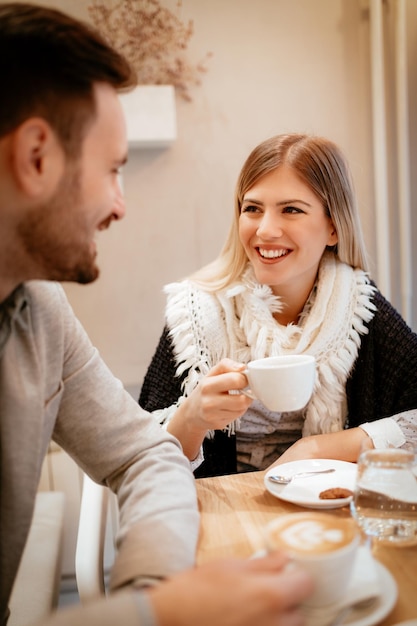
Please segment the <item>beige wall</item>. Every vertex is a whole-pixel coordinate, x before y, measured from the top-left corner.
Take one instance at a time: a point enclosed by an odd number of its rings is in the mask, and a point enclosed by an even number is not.
[[[140,384],[163,326],[164,297],[161,290],[165,283],[180,278],[213,258],[223,243],[231,216],[234,184],[243,161],[257,143],[274,134],[290,131],[304,131],[325,135],[339,143],[350,159],[360,201],[362,219],[371,256],[375,258],[373,199],[369,50],[369,17],[364,0],[191,0],[182,0],[184,19],[193,19],[195,31],[190,50],[192,60],[200,60],[208,50],[213,53],[201,86],[192,91],[193,101],[189,103],[177,98],[178,138],[171,148],[160,150],[132,150],[123,175],[128,212],[125,219],[100,236],[99,257],[102,273],[100,281],[87,287],[68,285],[67,292],[76,312],[112,370],[127,385]],[[87,16],[84,0],[43,0],[44,4],[61,8],[80,17]],[[175,6],[175,0],[165,0],[167,6]]]
[[[287,131],[305,131],[323,134],[340,143],[350,158],[362,204],[364,223],[372,246],[372,219],[368,215],[372,203],[368,51],[368,22],[356,0],[183,0],[183,17],[193,19],[195,30],[190,53],[197,61],[208,51],[213,53],[201,86],[193,91],[191,104],[177,98],[178,139],[170,149],[155,151],[132,151],[123,175],[128,211],[125,220],[100,237],[101,279],[89,287],[69,286],[67,291],[76,311],[113,371],[129,386],[141,381],[162,329],[164,301],[162,286],[187,274],[216,255],[224,240],[232,212],[233,190],[240,167],[251,149],[268,136]],[[64,9],[74,10],[74,2],[60,2]]]

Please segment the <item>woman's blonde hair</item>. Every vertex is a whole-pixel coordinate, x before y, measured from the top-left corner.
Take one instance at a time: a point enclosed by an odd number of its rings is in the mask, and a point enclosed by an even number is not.
[[[337,258],[353,267],[367,271],[368,266],[366,253],[351,174],[346,159],[337,145],[327,139],[303,134],[285,134],[273,137],[263,142],[252,151],[243,166],[238,179],[235,194],[235,209],[233,219],[226,242],[217,259],[194,273],[190,278],[208,290],[213,291],[227,287],[241,276],[248,262],[248,258],[239,238],[239,218],[245,193],[254,186],[259,179],[284,164],[291,167],[299,177],[317,196],[322,202],[324,209],[334,224],[338,237],[338,242],[332,249]]]

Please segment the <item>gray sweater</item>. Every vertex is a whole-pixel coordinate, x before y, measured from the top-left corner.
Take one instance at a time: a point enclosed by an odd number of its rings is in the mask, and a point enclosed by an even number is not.
[[[6,619],[8,602],[30,525],[43,460],[51,438],[63,447],[92,478],[117,492],[121,516],[117,555],[111,582],[113,588],[121,587],[134,579],[140,584],[160,579],[194,564],[199,522],[193,475],[177,441],[159,427],[151,416],[141,409],[107,368],[76,318],[59,283],[33,281],[18,288],[0,307],[0,442],[1,446],[0,487],[0,623]],[[141,623],[136,617],[135,599],[123,594],[117,602],[117,623]],[[89,624],[109,623],[112,602],[106,602],[96,608]],[[74,613],[67,624],[87,623],[81,612],[79,623]],[[120,612],[125,604],[126,620]]]

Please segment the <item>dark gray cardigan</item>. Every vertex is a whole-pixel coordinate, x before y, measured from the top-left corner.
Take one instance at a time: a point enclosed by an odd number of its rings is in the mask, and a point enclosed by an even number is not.
[[[372,298],[377,310],[372,320],[367,325],[369,333],[361,336],[361,344],[358,355],[346,384],[348,411],[348,419],[345,427],[350,428],[417,407],[417,334],[410,329],[399,314],[377,290]],[[176,375],[176,365],[169,330],[165,327],[154,355],[145,377],[139,399],[140,405],[149,411],[165,408],[175,403],[182,394],[181,383],[187,372],[180,379]],[[196,477],[236,473],[236,440],[222,431],[216,431],[214,439],[204,439],[204,452],[205,460],[195,472]]]

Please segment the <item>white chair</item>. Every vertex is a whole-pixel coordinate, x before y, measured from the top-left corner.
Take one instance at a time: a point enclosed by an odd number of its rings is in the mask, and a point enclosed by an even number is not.
[[[107,488],[92,481],[88,476],[84,474],[75,560],[75,573],[78,592],[81,603],[86,603],[106,593],[105,577],[107,572],[105,564],[105,553],[107,547],[112,554],[113,550],[113,541],[117,526],[117,500],[113,493]]]

